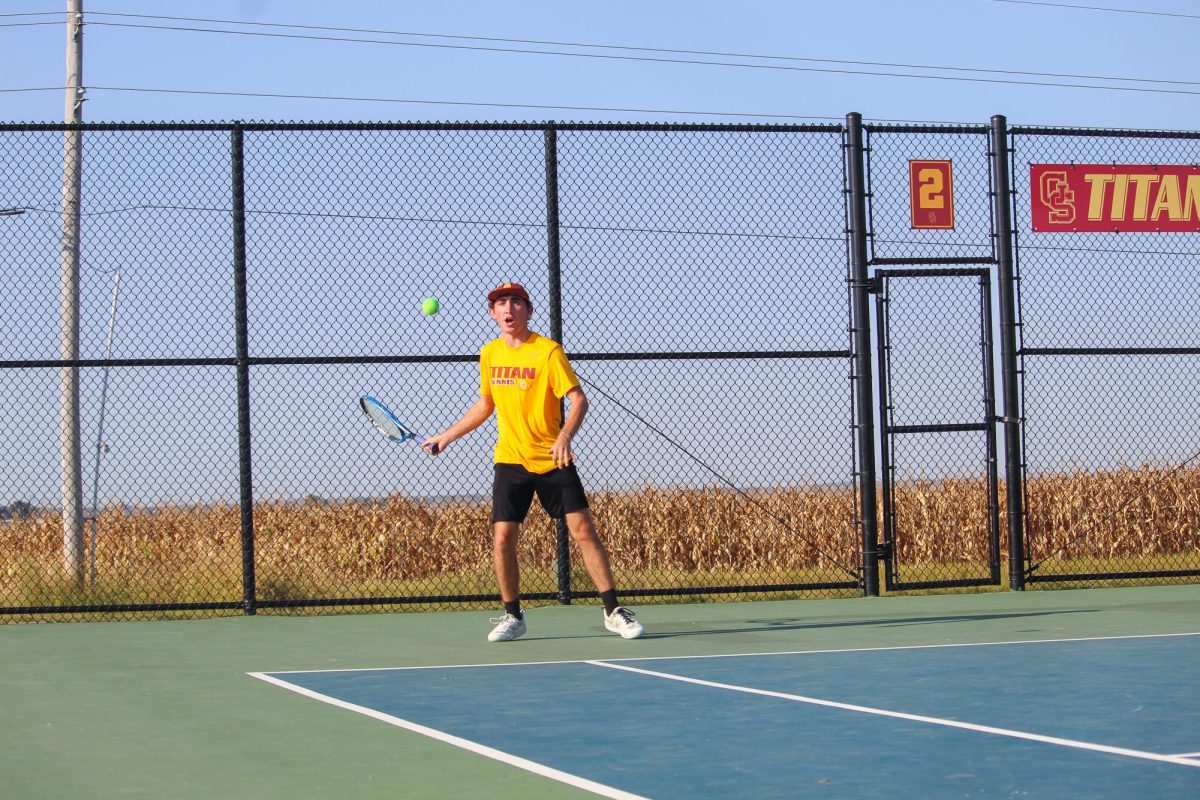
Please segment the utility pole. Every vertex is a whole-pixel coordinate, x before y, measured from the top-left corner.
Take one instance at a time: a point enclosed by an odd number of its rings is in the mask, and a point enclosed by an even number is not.
[[[80,239],[82,130],[64,130],[60,274],[60,361],[74,361],[79,358],[80,310]],[[60,436],[64,571],[79,587],[83,585],[85,574],[81,456],[79,367],[73,365],[60,367]],[[68,0],[66,27],[66,73],[65,122],[71,125],[82,124],[83,88],[82,84],[83,0]]]

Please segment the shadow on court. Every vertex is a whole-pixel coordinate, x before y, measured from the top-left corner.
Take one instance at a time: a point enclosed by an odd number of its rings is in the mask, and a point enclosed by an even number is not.
[[[901,617],[883,617],[868,619],[828,620],[806,620],[798,618],[760,619],[746,620],[740,625],[710,627],[658,625],[647,623],[648,631],[641,639],[645,640],[666,639],[681,637],[755,633],[788,632],[825,629],[888,628],[955,623],[974,623],[1003,620],[1097,613],[1100,609],[1081,608],[1064,610]],[[611,633],[599,631],[570,635],[540,636],[532,628],[529,638],[515,642],[598,638],[611,637]]]

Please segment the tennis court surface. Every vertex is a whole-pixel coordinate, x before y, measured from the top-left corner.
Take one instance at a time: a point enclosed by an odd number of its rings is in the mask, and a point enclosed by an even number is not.
[[[533,608],[528,637],[508,644],[487,644],[487,612],[0,627],[0,714],[0,797],[505,797],[544,798],[908,797],[1196,798],[1200,792],[1200,586],[1171,587],[640,607],[648,637],[628,642],[603,632],[596,606]]]

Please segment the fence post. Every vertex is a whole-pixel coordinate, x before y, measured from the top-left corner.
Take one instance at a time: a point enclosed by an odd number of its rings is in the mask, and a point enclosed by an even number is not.
[[[872,349],[870,318],[870,296],[872,288],[869,272],[867,236],[865,154],[861,114],[852,111],[847,117],[847,147],[848,209],[851,267],[850,283],[853,318],[853,347],[857,441],[860,459],[858,475],[863,558],[863,591],[866,596],[879,596],[879,560],[883,556],[878,539],[877,502],[877,478],[875,452],[874,411],[874,388],[871,363]]]
[[[239,122],[233,126],[231,133],[231,177],[236,343],[237,407],[239,454],[239,474],[243,591],[243,607],[245,615],[254,615],[256,611],[255,554],[250,419],[249,368],[244,178],[243,127]]]
[[[559,201],[557,151],[557,129],[554,122],[550,121],[544,131],[547,237],[549,308],[551,339],[562,344],[563,340],[559,222]],[[569,540],[569,532],[564,518],[557,518],[555,522],[556,536],[556,566],[559,603],[570,604],[572,597]],[[564,405],[560,402],[560,416],[565,414]]]
[[[991,148],[993,184],[995,195],[993,199],[998,277],[1003,399],[1002,421],[1005,441],[1005,470],[1009,548],[1009,581],[1011,590],[1024,590],[1024,521],[1023,502],[1024,480],[1021,446],[1021,411],[1019,403],[1019,385],[1020,375],[1017,356],[1017,329],[1019,325],[1015,300],[1014,235],[1012,224],[1012,198],[1007,121],[1003,114],[991,117]]]

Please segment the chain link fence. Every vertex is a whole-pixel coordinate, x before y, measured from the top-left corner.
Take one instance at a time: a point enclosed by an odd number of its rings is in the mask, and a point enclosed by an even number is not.
[[[1194,139],[1014,129],[1013,177],[1022,318],[1024,508],[1009,509],[997,432],[1009,411],[999,396],[1000,294],[994,139],[987,128],[868,126],[864,151],[848,148],[845,126],[462,125],[258,125],[0,126],[0,242],[5,253],[0,498],[0,615],[13,619],[478,606],[498,600],[491,564],[490,463],[496,428],[490,422],[436,458],[378,438],[357,407],[359,395],[377,395],[423,432],[448,428],[478,396],[477,349],[496,334],[483,295],[501,280],[520,280],[534,296],[533,329],[563,342],[592,405],[575,452],[622,596],[632,604],[672,598],[829,596],[878,592],[868,565],[881,558],[888,589],[1000,584],[1011,531],[1025,529],[1021,575],[1032,581],[1176,580],[1200,574],[1188,392],[1196,285],[1188,276],[1195,234],[1031,234],[1024,162],[1196,163]],[[565,531],[535,505],[519,543],[523,595],[530,603],[593,602],[595,592]],[[72,314],[64,251],[64,145],[82,141],[77,356],[60,344]],[[919,227],[913,215],[912,159],[952,163],[951,227]],[[64,524],[64,439],[75,416],[81,458],[74,491],[82,525]],[[848,164],[866,163],[867,223],[853,219]],[[867,281],[856,279],[851,240],[867,236]],[[874,492],[878,462],[879,531],[863,504]],[[859,293],[872,296],[872,319],[854,319]],[[442,299],[436,317],[419,313],[424,296]],[[855,436],[873,428],[876,442],[865,454]],[[78,411],[63,387],[78,374]],[[866,387],[872,407],[856,405],[856,387]]]
[[[1026,542],[1030,580],[1086,585],[1102,578],[1118,582],[1143,581],[1149,575],[1171,580],[1200,575],[1200,428],[1200,402],[1190,377],[1200,355],[1200,320],[1194,312],[1200,299],[1200,225],[1195,223],[1200,182],[1179,181],[1179,198],[1171,198],[1169,182],[1155,176],[1178,164],[1193,171],[1200,160],[1200,134],[1013,128],[1013,185],[1021,190],[1016,204],[1022,314],[1026,463]],[[1033,231],[1032,213],[1049,200],[1033,177],[1038,164],[1073,165],[1081,172],[1096,164],[1090,199],[1074,197],[1079,229],[1099,219],[1108,230]],[[1174,216],[1194,221],[1185,229],[1145,231],[1146,219],[1154,227],[1169,228]],[[1135,165],[1145,178],[1118,179],[1116,165]]]
[[[457,607],[495,600],[490,521],[491,423],[436,458],[379,440],[357,407],[361,394],[381,396],[421,430],[438,431],[454,422],[478,395],[477,349],[496,334],[483,295],[500,280],[521,280],[535,297],[534,329],[563,340],[593,404],[576,453],[623,597],[777,595],[858,591],[847,336],[841,128],[551,128],[540,126],[257,126],[85,128],[79,360],[63,362],[58,353],[62,131],[51,126],[0,132],[6,153],[3,201],[26,212],[0,221],[16,290],[7,294],[4,495],[12,512],[0,530],[0,606],[6,614],[211,613],[324,607]],[[592,597],[595,590],[562,532],[536,506],[521,539],[522,594],[535,604]],[[83,569],[62,557],[70,539],[59,509],[58,373],[74,364],[83,377],[79,416],[85,454]],[[439,296],[443,310],[433,318],[418,311],[424,296]]]

